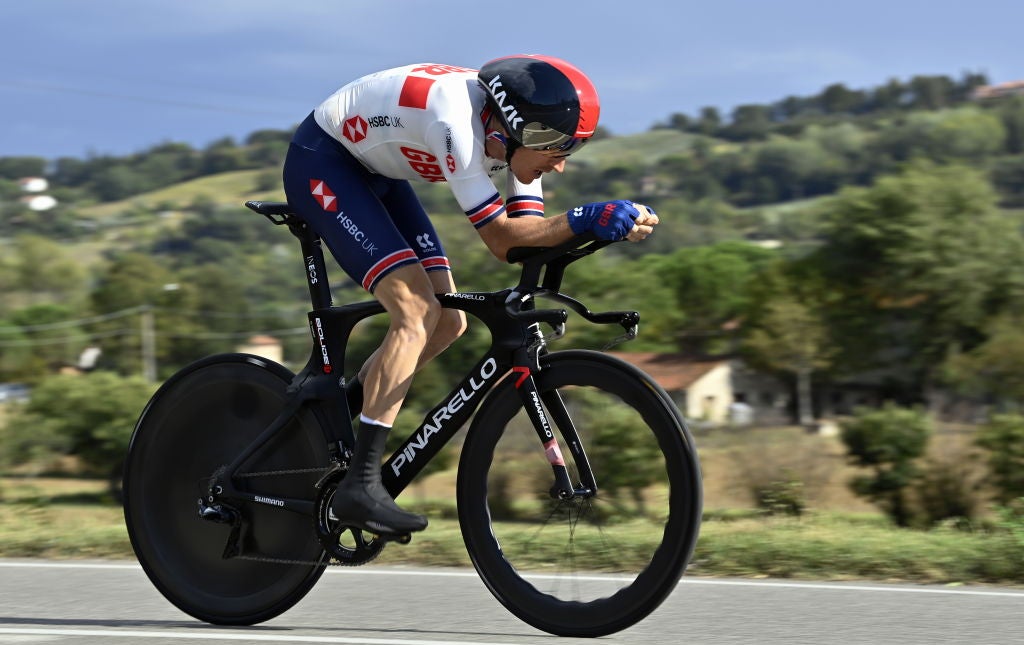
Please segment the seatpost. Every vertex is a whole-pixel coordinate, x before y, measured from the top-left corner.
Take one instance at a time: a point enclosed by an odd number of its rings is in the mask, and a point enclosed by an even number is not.
[[[306,276],[313,310],[327,309],[332,306],[332,298],[325,263],[321,240],[309,227],[304,221],[296,218],[288,222],[290,231],[299,239],[304,260]]]

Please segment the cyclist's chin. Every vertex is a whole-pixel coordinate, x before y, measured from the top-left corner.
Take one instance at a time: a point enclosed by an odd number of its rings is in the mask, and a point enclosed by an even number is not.
[[[542,177],[543,173],[544,172],[534,169],[517,170],[513,169],[513,173],[517,180],[524,184],[530,184],[534,181]]]

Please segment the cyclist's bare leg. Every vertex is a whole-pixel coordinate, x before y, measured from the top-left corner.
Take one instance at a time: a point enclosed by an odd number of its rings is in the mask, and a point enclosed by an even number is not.
[[[387,434],[407,393],[417,366],[442,317],[442,309],[434,294],[434,285],[420,264],[399,268],[381,280],[374,294],[390,315],[390,326],[366,373],[364,384],[363,416],[358,428],[355,448],[347,474],[338,487],[332,505],[333,514],[345,525],[352,525],[378,533],[403,534],[426,529],[427,521],[425,517],[404,511],[396,505],[381,482],[380,469]]]
[[[420,362],[420,357],[426,350],[441,319],[442,309],[434,294],[434,288],[428,275],[420,265],[409,265],[396,270],[381,280],[374,294],[388,312],[390,319],[390,326],[379,348],[375,353],[362,381],[364,393],[363,415],[387,425],[392,424],[407,393],[414,373]]]
[[[466,315],[463,311],[452,309],[443,309],[439,320],[433,332],[419,357],[415,369],[417,371],[446,349],[465,332],[467,325]],[[427,274],[434,289],[434,294],[456,292],[456,287],[449,271],[434,271]],[[380,353],[379,349],[374,351],[364,363],[358,373],[358,378],[361,383],[365,383],[367,375]]]

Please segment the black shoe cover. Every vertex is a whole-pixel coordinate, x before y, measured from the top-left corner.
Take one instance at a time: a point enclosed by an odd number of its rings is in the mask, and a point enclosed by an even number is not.
[[[353,526],[377,534],[401,535],[424,530],[428,523],[426,517],[402,510],[381,486],[345,486],[344,479],[335,494],[331,507],[331,512],[342,525]]]
[[[380,465],[388,428],[361,422],[358,432],[357,443],[348,472],[339,485],[331,503],[331,512],[342,525],[352,526],[377,534],[400,535],[424,530],[428,523],[426,517],[402,510],[393,500],[381,482]]]

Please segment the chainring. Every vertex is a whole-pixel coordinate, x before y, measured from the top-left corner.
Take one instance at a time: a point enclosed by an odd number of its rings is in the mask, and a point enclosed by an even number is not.
[[[336,466],[319,481],[313,518],[314,528],[318,539],[325,551],[339,564],[345,566],[358,566],[369,562],[377,558],[387,542],[384,538],[355,527],[343,525],[332,515],[331,504],[338,485],[345,475],[345,471]]]

